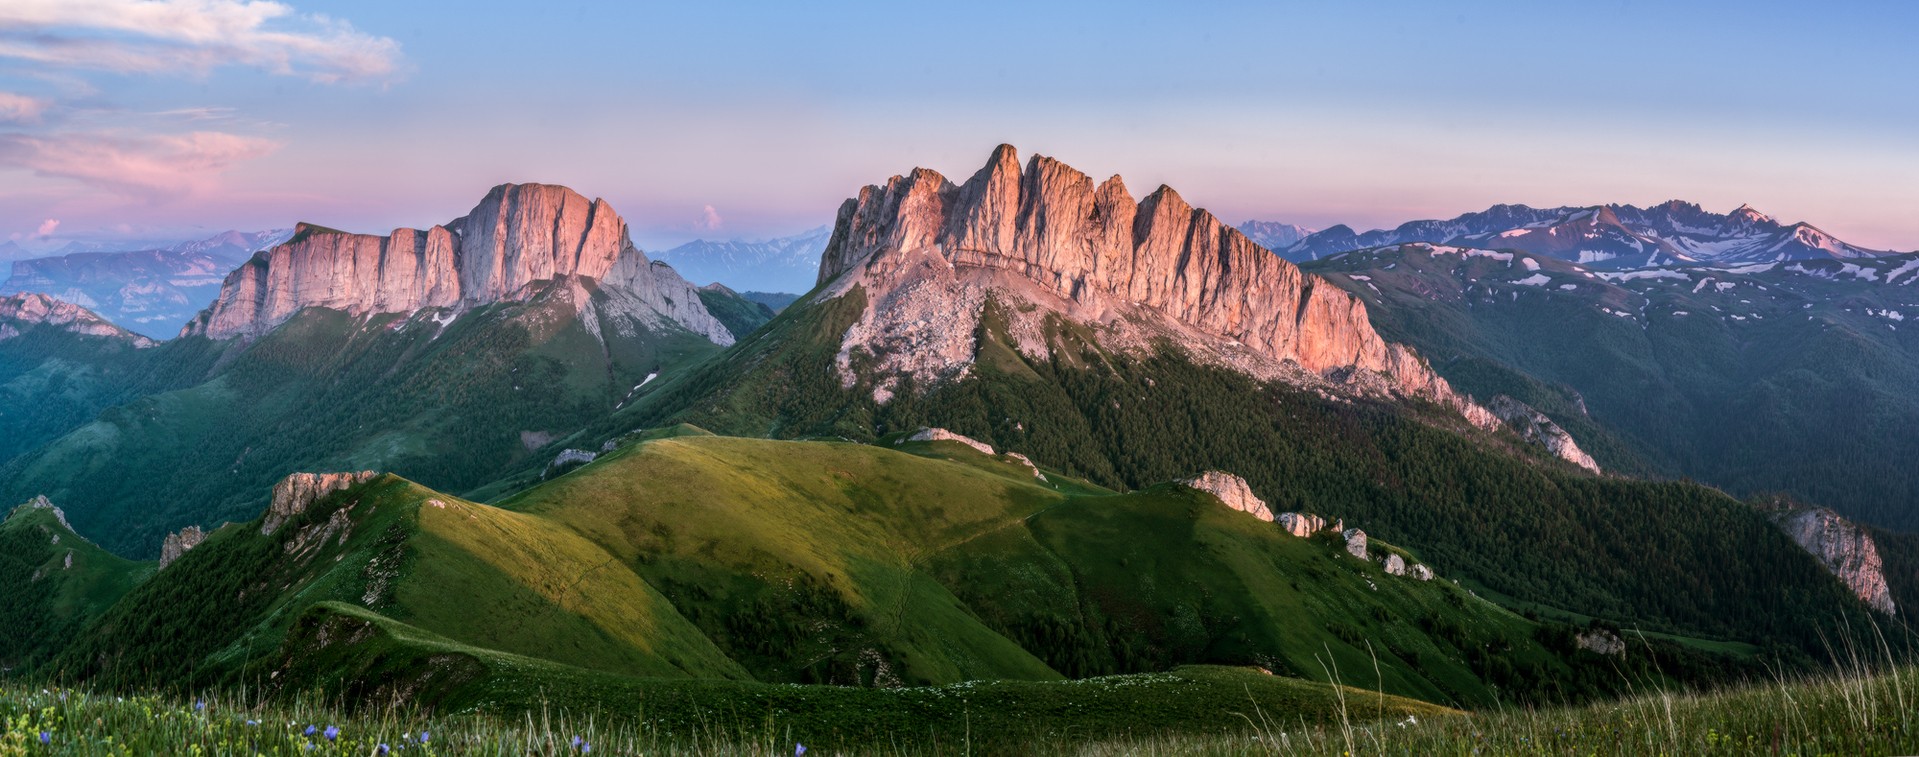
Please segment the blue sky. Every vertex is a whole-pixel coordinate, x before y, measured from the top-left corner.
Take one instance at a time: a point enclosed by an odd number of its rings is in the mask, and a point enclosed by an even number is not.
[[[1138,193],[1164,182],[1224,217],[1372,227],[1514,202],[1542,205],[1691,200],[1722,212],[1745,202],[1787,221],[1807,220],[1860,245],[1919,249],[1919,50],[1908,39],[1919,23],[1914,4],[1666,3],[1015,4],[469,3],[9,0],[0,10],[0,236],[43,248],[74,238],[190,235],[193,231],[281,226],[305,219],[366,232],[443,222],[464,213],[493,183],[553,181],[614,202],[649,247],[693,238],[774,236],[821,224],[860,186],[923,165],[963,179],[1002,141],[1059,158],[1099,177],[1119,172]],[[143,25],[119,20],[160,10]]]

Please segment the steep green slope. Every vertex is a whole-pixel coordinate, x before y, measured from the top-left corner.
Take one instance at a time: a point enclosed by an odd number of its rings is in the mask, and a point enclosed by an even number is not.
[[[149,393],[185,386],[204,378],[221,351],[202,345],[187,346],[170,343],[139,349],[130,339],[87,335],[44,324],[12,323],[10,327],[0,318],[0,327],[12,328],[17,334],[0,339],[0,463],[4,463],[94,419],[101,410]]]
[[[775,311],[763,303],[752,300],[719,284],[710,284],[698,290],[702,304],[718,319],[736,339],[744,337],[774,317]]]
[[[925,426],[944,426],[1116,490],[1135,490],[1211,468],[1238,472],[1279,508],[1345,518],[1394,543],[1412,546],[1442,571],[1522,602],[1652,630],[1771,644],[1822,655],[1821,629],[1865,621],[1864,610],[1821,567],[1752,508],[1708,488],[1582,476],[1511,437],[1456,433],[1460,424],[1439,413],[1362,401],[1336,401],[1282,385],[1264,385],[1232,371],[1192,364],[1171,344],[1152,356],[1105,352],[1071,323],[1055,322],[1050,358],[1028,359],[988,316],[980,332],[979,360],[966,378],[923,391],[899,391],[888,404],[876,404],[864,383],[842,388],[834,364],[837,343],[863,306],[858,290],[841,299],[794,306],[740,345],[647,390],[628,408],[582,434],[576,445],[594,443],[631,428],[688,420],[727,433],[784,436],[828,435],[860,440]]]
[[[390,475],[319,499],[271,534],[262,534],[262,521],[229,525],[128,595],[64,650],[52,671],[111,684],[176,687],[224,682],[299,687],[273,667],[303,662],[314,639],[298,632],[298,621],[328,603],[346,603],[419,630],[412,638],[633,676],[746,677],[656,592],[625,570],[605,570],[612,558],[566,529],[542,520],[458,500]]]
[[[1919,479],[1904,462],[1919,454],[1919,436],[1909,432],[1919,421],[1919,330],[1903,328],[1906,313],[1919,314],[1919,288],[1887,281],[1910,257],[1847,265],[1812,263],[1598,273],[1564,261],[1510,254],[1410,246],[1356,252],[1307,266],[1367,300],[1375,324],[1388,336],[1417,346],[1450,381],[1477,396],[1512,393],[1552,416],[1608,467],[1629,472],[1693,477],[1740,494],[1785,492],[1894,529],[1919,526]]]
[[[95,420],[0,469],[0,493],[21,499],[43,492],[66,505],[77,528],[123,554],[152,554],[163,534],[192,523],[210,525],[253,517],[258,493],[294,470],[375,468],[394,471],[455,492],[483,484],[514,464],[541,465],[554,455],[549,443],[617,406],[645,377],[717,350],[710,342],[682,330],[653,332],[606,320],[581,319],[562,286],[523,303],[493,306],[452,317],[438,310],[361,319],[318,308],[308,309],[244,349],[191,336],[168,344],[170,350],[228,351],[212,378],[108,409]]]
[[[91,621],[100,616],[152,571],[152,563],[138,563],[115,556],[77,535],[66,523],[61,512],[42,499],[14,508],[0,524],[0,627],[8,630],[0,636],[0,669],[26,669],[43,662]]]

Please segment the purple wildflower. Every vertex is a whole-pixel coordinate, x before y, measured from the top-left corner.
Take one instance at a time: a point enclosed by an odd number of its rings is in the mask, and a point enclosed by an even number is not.
[[[796,743],[795,757],[802,757],[806,753],[807,749],[802,743]]]
[[[327,740],[331,741],[336,740],[341,730],[336,726],[330,725],[323,731],[323,734]]]
[[[49,731],[41,731],[39,734],[39,739],[41,744],[46,745],[50,743],[51,735]]]

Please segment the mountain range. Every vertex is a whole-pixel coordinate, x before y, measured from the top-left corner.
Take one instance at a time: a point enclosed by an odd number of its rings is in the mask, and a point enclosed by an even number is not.
[[[0,501],[23,503],[0,526],[0,626],[34,630],[0,639],[0,666],[108,687],[250,685],[269,698],[324,694],[443,708],[581,706],[642,694],[648,713],[763,720],[815,695],[871,718],[910,717],[903,699],[861,699],[864,690],[1011,680],[1067,702],[1087,687],[1180,685],[1152,712],[1178,712],[1185,728],[1214,727],[1192,702],[1260,701],[1278,680],[1303,685],[1359,670],[1377,705],[1482,708],[1578,701],[1666,685],[1709,686],[1831,663],[1846,630],[1892,623],[1919,599],[1919,549],[1902,462],[1910,450],[1919,258],[1857,249],[1744,209],[1722,217],[1681,204],[1542,210],[1513,206],[1366,235],[1259,224],[1228,225],[1165,185],[1147,193],[1002,144],[961,181],[921,167],[857,190],[819,241],[697,248],[661,256],[773,269],[812,259],[803,295],[777,309],[720,283],[701,286],[637,248],[611,205],[552,184],[501,184],[460,219],[373,236],[308,224],[236,265],[173,339],[155,344],[79,306],[28,293],[0,303]]]
[[[154,338],[166,338],[216,294],[225,273],[256,251],[279,244],[292,234],[291,229],[248,233],[229,231],[204,239],[145,250],[68,252],[54,256],[13,261],[10,274],[0,285],[0,296],[36,291],[91,309],[116,323]]]
[[[671,265],[690,281],[722,284],[740,292],[803,293],[811,288],[817,273],[820,255],[827,244],[832,228],[823,226],[790,236],[760,240],[693,241],[658,252],[655,258]]]
[[[1629,205],[1613,205],[1535,209],[1524,205],[1501,205],[1448,220],[1409,221],[1393,229],[1359,233],[1342,224],[1270,248],[1290,260],[1316,260],[1359,249],[1414,242],[1529,252],[1611,270],[1694,264],[1723,264],[1866,258],[1894,254],[1850,245],[1807,223],[1785,224],[1744,205],[1726,214],[1712,213],[1695,204],[1675,200],[1646,208]],[[1247,222],[1250,227],[1276,226],[1267,222]]]

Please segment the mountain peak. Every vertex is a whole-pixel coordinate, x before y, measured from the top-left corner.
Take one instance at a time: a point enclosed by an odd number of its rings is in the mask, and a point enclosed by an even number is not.
[[[416,312],[429,307],[461,311],[485,304],[525,300],[537,284],[564,278],[588,278],[632,296],[620,303],[646,324],[672,322],[720,344],[731,344],[731,335],[700,303],[691,286],[666,266],[655,266],[631,243],[625,222],[604,200],[588,198],[560,184],[510,183],[494,186],[466,216],[423,230],[403,228],[384,236],[350,233],[302,222],[287,241],[263,251],[227,276],[218,299],[181,332],[219,338],[262,335],[306,307],[326,307],[355,314]]]
[[[82,335],[126,340],[134,346],[141,348],[155,346],[152,340],[134,334],[116,325],[85,308],[41,293],[26,292],[0,298],[0,342],[18,336],[29,326],[43,325]]]
[[[1758,211],[1748,204],[1742,204],[1728,215],[1732,219],[1749,223],[1770,222],[1775,219]]]
[[[921,387],[969,371],[979,322],[988,299],[1017,303],[1010,327],[1024,353],[1037,357],[1051,351],[1044,320],[1055,315],[1093,326],[1103,342],[1124,349],[1149,349],[1166,337],[1196,356],[1268,379],[1340,383],[1364,376],[1379,377],[1386,391],[1425,396],[1459,408],[1481,422],[1491,416],[1457,395],[1408,349],[1386,342],[1371,327],[1359,299],[1303,273],[1163,185],[1135,204],[1117,176],[1095,187],[1086,174],[1053,159],[1035,155],[1022,176],[1011,147],[1001,146],[966,184],[956,187],[935,172],[917,168],[908,179],[866,188],[842,205],[819,271],[824,299],[863,289],[869,307],[844,337],[838,365],[847,386],[862,380],[853,364],[876,365],[883,375],[874,396],[885,402],[897,377],[910,377]],[[856,361],[859,352],[878,359]]]

